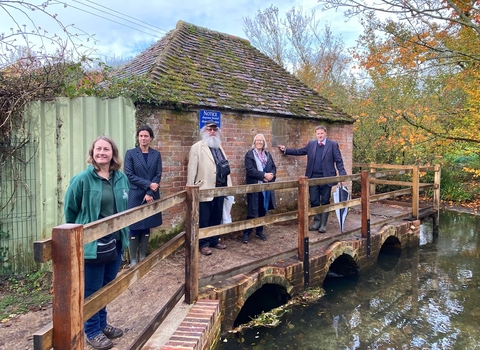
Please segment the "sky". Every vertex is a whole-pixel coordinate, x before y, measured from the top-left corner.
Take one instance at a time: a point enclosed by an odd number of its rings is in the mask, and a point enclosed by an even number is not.
[[[243,30],[243,17],[254,18],[256,13],[269,7],[273,1],[257,0],[102,0],[50,0],[51,4],[45,9],[50,13],[58,14],[56,18],[66,25],[72,25],[92,35],[96,41],[94,48],[100,58],[111,57],[133,57],[161,38],[169,31],[175,29],[177,22],[180,20],[213,30],[248,39]],[[321,21],[321,28],[327,23],[335,36],[341,36],[347,47],[353,45],[361,30],[358,24],[351,20],[346,24],[342,12],[329,11],[323,12],[316,0],[276,0],[274,4],[282,16],[293,7],[302,6],[305,12],[316,8],[316,18]],[[20,25],[26,24],[29,29],[32,22],[51,33],[61,33],[54,20],[36,11],[27,10],[22,12],[8,6],[9,0],[0,0],[0,33],[7,33],[15,26],[15,21]],[[25,0],[35,4],[41,4],[46,1]],[[93,41],[83,41],[85,45],[91,46]],[[2,13],[2,9],[8,9],[10,13]]]

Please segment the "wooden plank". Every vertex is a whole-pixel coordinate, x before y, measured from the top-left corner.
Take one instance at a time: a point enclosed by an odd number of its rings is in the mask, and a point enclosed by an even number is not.
[[[338,209],[344,209],[342,208],[352,207],[357,205],[361,205],[361,198],[355,198],[357,199],[352,199],[350,200],[337,203],[333,203],[313,208],[310,208],[309,213],[309,215],[312,215],[325,212],[330,212],[334,211]]]
[[[219,235],[221,235],[233,232],[242,231],[248,228],[273,224],[298,219],[298,211],[291,211],[291,212],[268,215],[264,217],[256,218],[252,219],[233,222],[233,223],[203,228],[199,229],[199,237],[204,238]]]
[[[419,170],[418,166],[414,166],[413,170],[412,181],[412,215],[415,219],[419,217]]]
[[[170,299],[154,317],[140,335],[128,348],[128,350],[139,350],[143,347],[156,331],[183,296],[185,293],[185,286],[183,283],[180,288],[176,291]]]
[[[203,201],[209,198],[213,197],[233,195],[234,196],[238,194],[243,195],[247,193],[262,192],[260,191],[272,190],[297,189],[297,182],[295,179],[294,181],[281,181],[269,183],[259,184],[240,185],[236,186],[226,187],[221,187],[210,189],[205,189],[200,191],[199,201]]]
[[[370,185],[370,195],[374,195],[376,192],[376,188],[375,183],[371,182]],[[373,165],[373,163],[370,163],[369,170],[370,173],[375,173],[376,169]],[[372,175],[371,176],[372,178]]]
[[[396,185],[401,186],[405,186],[412,187],[414,183],[410,182],[403,181],[383,180],[371,179],[370,182],[372,183],[379,184]],[[422,188],[431,187],[433,188],[434,185],[429,183],[419,183],[419,187],[424,187]]]
[[[360,174],[355,174],[353,175],[348,175],[331,177],[327,177],[311,179],[308,180],[310,186],[322,185],[327,184],[342,182],[358,181],[362,178]]]
[[[34,242],[34,260],[39,263],[43,263],[47,262],[52,259],[51,258],[52,254],[51,242],[51,238],[43,240]]]
[[[84,272],[83,225],[69,224],[64,224],[53,229],[52,234],[53,302],[52,314],[53,332],[53,347],[60,350],[79,349],[84,350],[83,311],[84,289]]]
[[[434,209],[437,211],[436,219],[438,220],[439,218],[439,213],[441,200],[440,191],[441,171],[440,165],[436,165],[435,167],[434,182],[433,204]]]
[[[352,163],[352,167],[366,168],[391,169],[397,169],[412,170],[414,166],[402,165],[387,164],[367,163]],[[433,166],[419,166],[419,170],[424,172],[427,171],[435,171],[435,167]]]
[[[184,244],[185,240],[185,233],[181,232],[168,242],[161,247],[157,249],[140,262],[126,272],[121,274],[116,278],[101,289],[87,298],[84,304],[84,320],[87,320],[102,308],[120,295],[134,283],[144,276],[164,259]]]
[[[181,192],[151,203],[147,203],[139,206],[88,224],[84,226],[84,240],[85,244],[98,239],[110,233],[114,232],[162,211],[184,202],[186,197],[185,191]]]
[[[179,204],[185,201],[185,192],[183,191],[179,193],[154,202],[145,204],[91,223],[84,225],[84,244],[88,243],[104,236],[108,234],[119,230],[145,218]],[[51,239],[47,239],[34,242],[34,253],[35,261],[38,262],[43,263],[51,260]]]
[[[53,345],[53,323],[51,322],[35,333],[33,335],[33,349],[36,350],[48,350],[52,349]]]
[[[407,188],[409,189],[398,190],[380,194],[377,194],[370,197],[370,202],[374,202],[393,198],[404,195],[410,195],[412,192],[412,188]]]
[[[410,170],[391,170],[389,171],[377,171],[373,173],[370,174],[370,178],[379,178],[389,176],[403,175],[406,174],[413,172]]]
[[[198,298],[198,272],[199,238],[199,186],[187,186],[187,197],[186,201],[187,205],[185,228],[186,226],[185,249],[185,302],[192,305]]]
[[[407,186],[411,187],[412,185],[412,183],[411,182],[403,181],[385,180],[370,179],[370,183],[377,184],[394,185],[403,186]]]
[[[298,184],[298,253],[297,251],[299,261],[304,261],[305,251],[305,238],[308,237],[308,224],[309,218],[308,214],[309,210],[309,184],[307,176],[300,176]]]
[[[281,181],[269,183],[258,184],[242,185],[230,187],[222,187],[211,189],[200,190],[200,201],[203,201],[208,198],[221,196],[236,195],[243,195],[247,193],[261,192],[267,190],[285,190],[289,189],[293,190],[298,188],[298,181]],[[333,177],[313,179],[309,179],[309,186],[331,183],[354,181],[360,181],[360,174],[352,174],[354,175],[349,175]]]
[[[369,168],[374,167],[372,168],[383,169],[405,169],[405,170],[409,169],[411,170],[413,166],[404,165],[388,164],[367,163],[366,163],[353,163],[352,166],[354,167]]]

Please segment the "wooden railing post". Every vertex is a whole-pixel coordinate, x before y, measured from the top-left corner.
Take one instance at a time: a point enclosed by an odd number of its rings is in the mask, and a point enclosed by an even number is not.
[[[305,240],[308,236],[308,224],[309,216],[308,218],[309,204],[309,193],[308,178],[305,176],[300,176],[298,179],[298,257],[299,261],[304,261],[305,249]]]
[[[69,224],[65,224],[52,229],[52,260],[53,282],[53,307],[52,312],[53,334],[53,348],[60,350],[79,349],[84,350],[84,330],[83,326],[84,304],[84,264],[83,225]]]
[[[361,220],[361,233],[363,238],[368,238],[370,231],[370,193],[369,189],[370,183],[370,174],[368,170],[362,170],[361,175],[361,211],[362,215]]]
[[[369,186],[370,195],[375,195],[376,193],[376,185],[375,183],[371,183]],[[369,168],[370,173],[374,173],[376,170],[377,169],[373,167],[374,163],[370,161]]]
[[[441,168],[439,164],[437,164],[436,166],[435,164],[434,177],[434,184],[433,205],[434,209],[436,212],[436,217],[437,221],[439,219],[440,201],[440,194],[441,172]]]
[[[433,183],[433,209],[435,210],[435,214],[433,216],[433,231],[434,233],[438,233],[438,228],[440,216],[440,180],[442,176],[440,165],[441,164],[437,164],[436,166],[435,164],[435,173]]]
[[[419,191],[420,187],[419,186],[420,182],[419,177],[419,167],[417,166],[413,166],[412,173],[412,216],[415,220],[419,218]]]
[[[198,275],[199,241],[199,186],[186,186],[186,204],[185,233],[185,302],[192,305],[198,298]]]

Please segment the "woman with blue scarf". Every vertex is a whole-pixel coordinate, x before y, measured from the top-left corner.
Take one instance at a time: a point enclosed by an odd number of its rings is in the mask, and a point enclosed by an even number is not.
[[[271,182],[275,181],[276,177],[276,166],[270,153],[266,152],[267,144],[264,134],[257,134],[254,138],[252,149],[247,152],[245,156],[246,178],[246,184],[253,184]],[[248,206],[247,219],[265,216],[268,210],[276,208],[275,191],[261,191],[263,192],[247,193],[247,202]],[[263,225],[256,227],[256,237],[264,241],[267,238],[263,232]],[[252,228],[244,230],[242,241],[245,245],[248,243]]]

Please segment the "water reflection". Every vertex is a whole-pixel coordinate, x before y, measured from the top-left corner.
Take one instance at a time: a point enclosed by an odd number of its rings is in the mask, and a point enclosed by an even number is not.
[[[361,271],[358,278],[328,280],[324,285],[327,294],[317,303],[306,308],[300,306],[283,318],[281,326],[274,329],[260,329],[248,330],[240,335],[229,336],[226,343],[222,340],[216,350],[255,349],[302,349],[306,350],[331,349],[480,349],[480,299],[479,295],[480,279],[480,217],[451,212],[441,212],[438,237],[434,234],[430,223],[423,224],[421,232],[420,247],[412,249],[402,249],[399,255],[394,252],[369,271]]]

